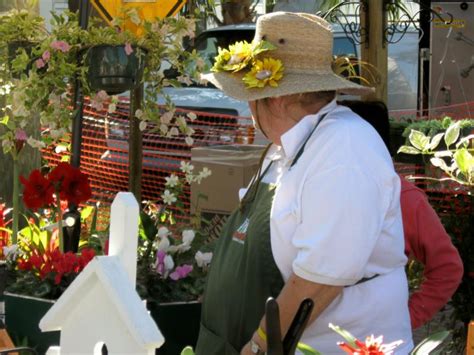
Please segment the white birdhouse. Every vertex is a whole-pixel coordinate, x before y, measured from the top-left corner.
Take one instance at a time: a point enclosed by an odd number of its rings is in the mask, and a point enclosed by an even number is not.
[[[110,256],[96,256],[79,275],[42,319],[39,326],[42,331],[60,331],[60,350],[51,348],[49,354],[73,355],[80,354],[101,354],[102,345],[106,345],[109,354],[155,355],[155,349],[164,344],[164,338],[135,290],[137,241],[139,216],[139,208],[133,194],[121,192],[116,197],[112,205],[109,248]]]

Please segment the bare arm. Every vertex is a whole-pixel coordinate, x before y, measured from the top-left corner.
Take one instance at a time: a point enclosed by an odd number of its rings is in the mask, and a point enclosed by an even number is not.
[[[307,298],[311,298],[314,302],[314,307],[310,318],[308,324],[312,323],[329,305],[342,291],[343,286],[333,286],[316,283],[301,278],[293,273],[286,283],[277,299],[280,311],[281,333],[283,337],[288,330],[295,315],[302,301]],[[258,335],[255,331],[252,339],[260,345],[261,349],[266,350],[266,343]],[[250,347],[248,343],[242,350],[241,354],[251,354]],[[260,321],[260,326],[266,333],[265,321],[265,317]]]

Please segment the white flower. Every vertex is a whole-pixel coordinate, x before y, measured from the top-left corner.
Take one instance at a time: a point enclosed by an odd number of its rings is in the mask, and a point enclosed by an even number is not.
[[[116,105],[115,103],[111,103],[110,105],[109,103],[108,109],[108,113],[114,113],[116,110]]]
[[[135,112],[135,117],[139,119],[143,117],[144,113],[141,109],[137,109]]]
[[[200,251],[198,251],[195,255],[195,259],[199,268],[200,266],[201,268],[206,267],[210,264],[211,260],[212,260],[213,254],[212,252],[203,253]]]
[[[169,191],[170,190],[166,190],[165,189],[164,194],[161,195],[162,198],[164,203],[170,205],[171,205],[178,200],[177,199],[174,194]]]
[[[188,111],[187,116],[191,121],[194,121],[197,117],[197,115],[193,112],[189,112]]]
[[[191,174],[193,169],[194,169],[194,166],[190,164],[191,163],[185,161],[181,161],[180,164],[180,169],[183,173],[187,174]]]
[[[185,139],[185,143],[190,146],[192,146],[194,143],[194,139],[192,137],[188,136]]]
[[[195,233],[193,230],[189,229],[188,230],[184,230],[182,233],[182,237],[183,243],[190,245],[194,239],[195,237]]]
[[[145,121],[141,121],[139,125],[139,130],[143,132],[144,131],[146,130],[147,126],[147,122]]]
[[[166,182],[165,185],[165,186],[170,187],[176,187],[179,182],[179,177],[177,175],[173,174],[172,173],[169,177],[165,177]]]
[[[169,111],[165,113],[160,117],[160,119],[161,123],[166,124],[170,124],[171,121],[174,115],[174,111]]]
[[[212,171],[206,167],[204,167],[199,174],[200,177],[202,178],[206,178],[212,175]]]
[[[163,133],[163,135],[167,133],[168,131],[168,126],[165,124],[161,124],[160,127],[160,131],[162,135]]]
[[[190,174],[186,174],[185,178],[188,184],[190,184],[194,181],[197,181],[198,176],[195,177],[192,173],[188,173]],[[200,183],[200,179],[199,182],[197,183]]]
[[[170,271],[174,268],[174,263],[173,259],[171,255],[166,255],[163,262],[164,264],[165,269],[165,273],[169,272]]]
[[[163,226],[159,228],[157,234],[158,237],[161,238],[168,237],[166,236],[170,235],[170,233],[167,227],[165,227]]]
[[[177,136],[179,135],[179,132],[177,128],[176,127],[172,127],[168,133],[168,135],[172,136],[170,137]]]
[[[60,144],[56,146],[54,150],[56,152],[54,153],[60,154],[66,152],[68,150],[67,146],[63,145],[64,144]]]
[[[158,244],[157,249],[162,251],[167,252],[170,246],[170,242],[168,238],[167,237],[163,237]]]
[[[177,252],[178,253],[183,253],[191,249],[190,245],[185,243],[180,244],[175,246],[172,246],[169,248],[169,252],[173,254]]]

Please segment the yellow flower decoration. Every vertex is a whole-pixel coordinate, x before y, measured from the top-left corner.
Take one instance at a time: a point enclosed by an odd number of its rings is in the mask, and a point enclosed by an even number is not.
[[[264,58],[263,61],[256,60],[250,71],[242,79],[245,83],[247,88],[264,88],[267,84],[273,87],[278,87],[278,82],[283,76],[284,67],[281,61],[277,59],[269,58]]]
[[[245,68],[253,58],[253,51],[252,45],[245,41],[240,41],[242,42],[237,42],[232,45],[230,45],[228,51],[227,49],[221,50],[219,47],[219,53],[217,57],[214,65],[211,70],[214,71],[226,71],[237,72]]]

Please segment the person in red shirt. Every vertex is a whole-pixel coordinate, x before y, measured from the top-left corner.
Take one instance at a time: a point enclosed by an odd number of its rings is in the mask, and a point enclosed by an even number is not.
[[[424,192],[401,176],[401,205],[405,239],[405,253],[411,259],[416,259],[424,265],[423,280],[419,288],[412,293],[409,299],[409,308],[412,328],[416,329],[432,319],[436,314],[450,299],[461,282],[463,271],[463,264],[458,252],[452,243],[450,238]],[[380,135],[392,155],[396,153],[390,149],[390,130],[388,110],[383,102],[344,101],[340,103],[346,105],[372,125]]]
[[[429,203],[427,197],[422,190],[401,176],[401,205],[405,239],[405,253],[411,259],[413,258],[421,262],[424,266],[423,276],[424,280],[416,291],[412,293],[409,299],[409,308],[412,328],[416,329],[432,319],[435,315],[449,300],[460,284],[463,273],[463,264],[458,252],[452,243],[439,218]]]

